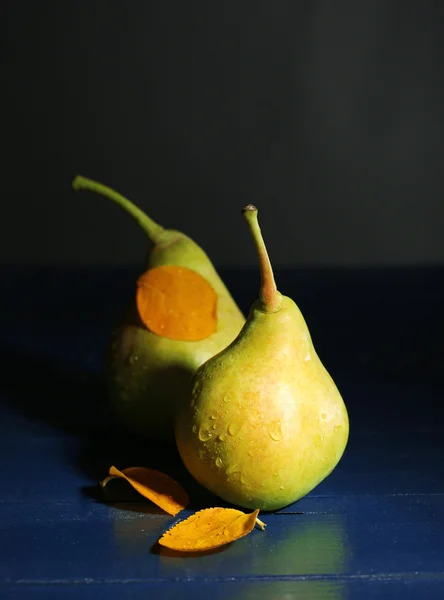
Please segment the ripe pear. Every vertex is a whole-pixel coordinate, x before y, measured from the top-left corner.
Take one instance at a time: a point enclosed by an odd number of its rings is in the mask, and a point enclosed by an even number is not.
[[[163,265],[175,265],[189,268],[198,273],[209,282],[217,294],[217,331],[205,339],[197,341],[185,341],[166,338],[151,332],[141,321],[136,304],[136,287],[122,322],[113,332],[106,358],[105,379],[112,406],[120,422],[129,430],[148,438],[165,441],[174,441],[174,416],[176,404],[189,396],[191,378],[198,367],[233,341],[245,323],[245,319],[207,255],[192,239],[178,231],[164,228],[155,222],[129,200],[106,186],[78,175],[73,182],[74,190],[90,190],[109,198],[134,218],[154,245],[146,259],[143,271]]]
[[[348,415],[342,398],[334,382],[316,354],[306,322],[295,302],[279,293],[257,219],[257,209],[251,204],[242,210],[252,232],[258,252],[261,275],[260,298],[254,303],[244,326],[237,337],[230,345],[199,368],[193,378],[193,389],[188,402],[183,404],[177,415],[175,430],[177,447],[187,469],[199,483],[226,501],[242,507],[267,511],[277,510],[303,497],[332,472],[345,450],[349,430]]]

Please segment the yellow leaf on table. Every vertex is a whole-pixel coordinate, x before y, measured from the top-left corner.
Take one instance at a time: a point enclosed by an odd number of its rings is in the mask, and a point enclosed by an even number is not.
[[[159,544],[173,550],[185,552],[198,552],[212,549],[234,541],[250,533],[257,523],[261,529],[265,529],[265,524],[257,518],[259,508],[249,515],[238,510],[229,508],[209,508],[197,512],[185,520],[179,522],[165,533],[159,540]]]
[[[186,267],[171,265],[165,265],[150,269],[141,275],[137,281],[136,302],[140,318],[146,327],[155,334],[168,338],[185,341],[197,341],[207,338],[217,330],[217,294],[208,281],[195,271]]]
[[[152,469],[141,467],[130,467],[120,471],[112,465],[109,470],[109,476],[100,482],[101,487],[105,487],[110,480],[119,477],[123,478],[129,482],[131,486],[135,489],[143,496],[148,499],[168,513],[174,516],[179,512],[185,508],[189,501],[188,495],[181,485],[167,475]]]

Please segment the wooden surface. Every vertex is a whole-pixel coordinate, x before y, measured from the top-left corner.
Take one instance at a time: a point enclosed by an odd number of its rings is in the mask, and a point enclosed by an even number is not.
[[[444,270],[430,269],[277,272],[280,291],[292,296],[304,312],[319,354],[339,386],[349,411],[351,430],[347,451],[335,472],[305,498],[277,513],[261,515],[267,526],[265,533],[258,530],[217,552],[187,558],[159,549],[155,541],[174,521],[118,480],[103,491],[97,485],[112,463],[120,468],[137,464],[161,469],[179,479],[191,493],[192,505],[179,518],[206,506],[224,504],[198,487],[185,472],[174,448],[148,444],[129,438],[115,428],[100,381],[101,355],[111,328],[133,285],[134,271],[26,271],[2,269],[0,377],[0,598],[15,599],[187,598],[287,600],[291,598],[314,600],[444,598],[444,388],[443,384]],[[223,274],[245,313],[257,293],[257,273],[227,273]]]

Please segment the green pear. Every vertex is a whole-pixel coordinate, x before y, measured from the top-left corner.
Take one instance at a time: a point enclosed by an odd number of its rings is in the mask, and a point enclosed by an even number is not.
[[[103,185],[78,175],[73,182],[73,189],[94,191],[112,200],[134,218],[154,245],[148,255],[143,270],[166,265],[182,266],[194,270],[207,280],[217,293],[217,331],[205,339],[197,341],[182,341],[163,337],[149,331],[140,319],[136,303],[136,281],[133,296],[121,324],[113,332],[106,360],[106,382],[112,406],[120,422],[131,431],[152,439],[174,441],[174,416],[177,403],[187,398],[190,392],[191,377],[198,367],[233,341],[246,321],[205,252],[191,239],[179,231],[165,229],[147,216],[144,212],[123,196]]]
[[[226,501],[242,507],[267,511],[279,509],[303,497],[331,473],[343,454],[347,443],[349,428],[347,412],[339,391],[315,352],[306,323],[297,305],[289,298],[281,295],[277,290],[271,266],[257,220],[257,209],[250,204],[243,211],[257,246],[262,280],[259,300],[254,303],[244,326],[232,344],[201,366],[193,378],[193,389],[188,402],[182,404],[176,419],[176,443],[185,466],[198,482]]]

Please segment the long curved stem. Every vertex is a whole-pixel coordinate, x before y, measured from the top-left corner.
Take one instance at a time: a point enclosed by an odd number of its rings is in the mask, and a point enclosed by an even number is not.
[[[164,228],[154,221],[132,202],[117,192],[102,184],[77,174],[72,183],[73,190],[88,190],[99,194],[113,201],[132,217],[146,233],[153,243],[157,243],[161,235],[164,231]]]
[[[242,212],[248,224],[256,246],[258,254],[260,266],[261,281],[260,298],[265,312],[276,312],[280,308],[282,301],[282,296],[278,291],[276,285],[272,268],[263,238],[261,232],[258,221],[258,211],[256,207],[250,204],[244,208]]]

